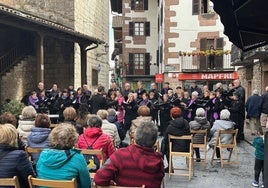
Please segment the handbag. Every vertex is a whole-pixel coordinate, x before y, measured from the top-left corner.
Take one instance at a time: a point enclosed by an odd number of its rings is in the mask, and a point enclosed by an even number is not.
[[[90,173],[91,172],[96,172],[100,167],[100,162],[99,158],[95,155],[88,154],[84,154],[84,157],[87,163],[87,167]],[[96,138],[92,143],[93,144],[89,145],[85,137],[84,136],[83,134],[84,139],[85,139],[87,145],[87,149],[89,150],[93,150],[93,147],[92,147],[97,140],[101,135]]]

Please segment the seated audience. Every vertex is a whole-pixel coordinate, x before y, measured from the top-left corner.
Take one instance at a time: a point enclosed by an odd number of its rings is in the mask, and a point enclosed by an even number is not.
[[[49,118],[48,115],[44,114],[37,114],[35,121],[35,127],[33,127],[31,132],[29,136],[28,135],[27,143],[28,147],[39,148],[48,148],[49,146],[49,135],[51,131],[50,127],[49,129],[51,123]],[[39,157],[39,155],[37,154],[33,154],[32,156],[34,163],[35,165]]]
[[[79,135],[82,134],[84,129],[87,125],[87,117],[89,113],[90,109],[88,105],[84,103],[82,103],[79,107],[77,112],[77,116],[75,120],[76,126],[77,132],[78,130]]]
[[[78,140],[78,135],[75,129],[72,125],[63,123],[54,128],[49,136],[49,140],[50,148],[48,149],[44,149],[41,153],[37,164],[36,171],[37,169],[38,178],[44,179],[59,180],[71,180],[75,177],[78,183],[78,187],[82,188],[86,188],[91,187],[91,183],[89,173],[86,162],[82,154],[77,150],[73,148]]]
[[[35,118],[37,113],[33,106],[27,106],[23,108],[22,112],[21,117],[18,123],[18,127],[17,129],[19,133],[19,135],[22,141],[26,144],[27,142],[27,138],[31,132],[31,130],[35,125]]]
[[[209,147],[214,147],[216,143],[216,139],[218,135],[219,131],[220,130],[224,130],[233,129],[235,124],[234,122],[230,121],[230,112],[226,109],[225,109],[220,112],[220,120],[216,120],[213,125],[210,131],[211,137],[211,139],[209,143]],[[232,135],[228,134],[221,136],[221,143],[226,144],[230,144],[233,142],[232,137]],[[220,158],[220,153],[219,148],[216,148],[216,154],[217,158]]]
[[[110,156],[115,150],[113,143],[109,135],[108,135],[104,133],[103,132],[101,128],[102,126],[102,121],[100,117],[96,115],[89,115],[89,118],[87,122],[87,126],[84,131],[84,133],[79,136],[77,144],[77,147],[82,149],[86,149],[90,146],[92,145],[92,148],[95,149],[102,149],[102,150],[104,153],[106,159],[108,159]],[[99,155],[98,157],[100,159],[101,159]]]
[[[205,110],[202,108],[197,108],[196,113],[194,120],[194,121],[189,122],[190,129],[195,130],[195,131],[200,130],[207,129],[208,133],[210,132],[210,124],[206,117],[205,116]],[[202,134],[195,134],[193,137],[193,143],[196,144],[204,144],[204,135]],[[199,148],[195,148],[196,160],[198,162],[200,162],[200,153]]]
[[[97,114],[102,120],[102,126],[101,128],[105,134],[109,135],[112,140],[117,148],[119,147],[121,142],[116,125],[112,123],[111,123],[107,120],[108,114],[107,110],[98,110]]]
[[[20,186],[23,188],[27,188],[29,187],[27,178],[30,175],[36,176],[35,175],[34,171],[25,151],[21,150],[18,149],[18,133],[16,129],[13,125],[9,124],[1,124],[0,127],[0,178],[12,178],[15,176],[17,176],[19,180]]]
[[[189,135],[191,135],[188,121],[182,117],[182,113],[181,109],[177,107],[173,107],[170,111],[170,115],[172,119],[169,123],[169,124],[163,138],[161,146],[161,151],[164,156],[165,154],[167,159],[169,162],[169,144],[168,135],[178,136]],[[190,147],[190,143],[188,141],[182,140],[178,140],[175,142],[174,140],[174,144],[173,147],[174,151],[183,152],[188,152]],[[169,168],[168,166],[165,170],[165,172],[168,172]]]
[[[157,139],[157,135],[158,131],[157,127],[151,122],[142,122],[138,127],[136,131],[135,138],[135,144],[129,146],[125,148],[120,149],[114,152],[106,162],[97,172],[94,177],[94,180],[97,185],[110,185],[111,183],[118,186],[127,186],[131,187],[145,185],[146,188],[152,188],[161,187],[162,178],[164,177],[164,166],[163,161],[160,154],[154,151],[153,147]]]

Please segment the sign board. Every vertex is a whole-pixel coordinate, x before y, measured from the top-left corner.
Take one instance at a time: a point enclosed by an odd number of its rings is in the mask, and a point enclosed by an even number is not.
[[[155,74],[155,82],[158,83],[162,83],[163,81],[163,74]]]
[[[225,72],[223,73],[179,73],[178,79],[181,80],[222,80],[220,79],[227,80],[231,80],[238,79],[238,73],[236,72]]]

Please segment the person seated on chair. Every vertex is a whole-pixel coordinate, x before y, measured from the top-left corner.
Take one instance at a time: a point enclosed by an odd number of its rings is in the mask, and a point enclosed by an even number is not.
[[[101,168],[97,171],[94,177],[94,180],[97,186],[98,185],[106,186],[112,184],[119,186],[124,186],[135,187],[143,185],[147,188],[152,188],[161,187],[161,183],[164,176],[164,166],[161,154],[154,151],[153,147],[157,139],[158,130],[155,124],[151,122],[143,122],[136,128],[135,139],[135,144],[130,145],[127,147],[118,150],[114,152]]]
[[[200,130],[207,129],[208,133],[209,133],[211,127],[209,122],[205,116],[205,110],[203,108],[199,108],[196,110],[196,114],[195,119],[196,120],[189,122],[190,129],[195,130]],[[193,137],[193,143],[196,144],[204,144],[204,135],[202,134],[195,134]],[[195,148],[196,160],[198,162],[200,162],[200,153],[199,148]]]
[[[73,148],[76,143],[78,138],[78,134],[74,126],[70,124],[62,123],[54,128],[51,132],[49,136],[49,140],[50,148],[46,149],[42,151],[38,160],[36,168],[38,176],[38,178],[42,179],[57,180],[71,180],[75,177],[78,183],[78,187],[82,188],[86,188],[91,187],[91,182],[89,173],[85,159],[83,155],[77,150]]]
[[[29,187],[27,179],[28,176],[31,175],[35,176],[35,173],[25,151],[19,149],[18,146],[18,133],[16,129],[13,125],[9,124],[0,124],[0,178],[12,178],[15,176],[17,176],[19,180],[20,186],[23,188],[27,188]]]
[[[170,111],[170,115],[172,119],[171,121],[170,121],[161,144],[161,151],[164,157],[165,154],[168,162],[169,160],[169,142],[168,135],[179,136],[188,135],[192,134],[190,132],[189,124],[186,119],[183,118],[181,109],[177,107],[173,107]],[[179,140],[181,141],[176,141],[173,146],[174,150],[174,151],[183,152],[188,152],[190,147],[190,145],[189,141]],[[168,172],[169,168],[168,166],[165,170],[165,172]]]
[[[218,135],[219,131],[220,130],[224,130],[233,129],[235,124],[234,122],[230,121],[230,114],[229,110],[225,109],[223,109],[220,113],[220,120],[216,120],[213,125],[210,131],[211,137],[211,139],[209,143],[209,147],[214,147],[216,143],[216,139]],[[226,144],[230,144],[233,142],[232,135],[228,134],[224,134],[226,135],[221,135],[221,143]],[[220,158],[220,152],[219,148],[216,148],[216,154],[217,158]]]

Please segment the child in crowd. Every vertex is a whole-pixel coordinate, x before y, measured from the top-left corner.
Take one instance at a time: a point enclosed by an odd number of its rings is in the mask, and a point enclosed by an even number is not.
[[[252,183],[253,186],[255,187],[259,187],[259,185],[262,187],[264,187],[264,183],[263,182],[259,184],[259,177],[261,172],[262,174],[262,179],[264,182],[264,172],[263,174],[264,166],[264,137],[262,128],[260,127],[257,135],[254,139],[253,141],[253,145],[255,148],[255,157],[254,174],[254,180]]]

